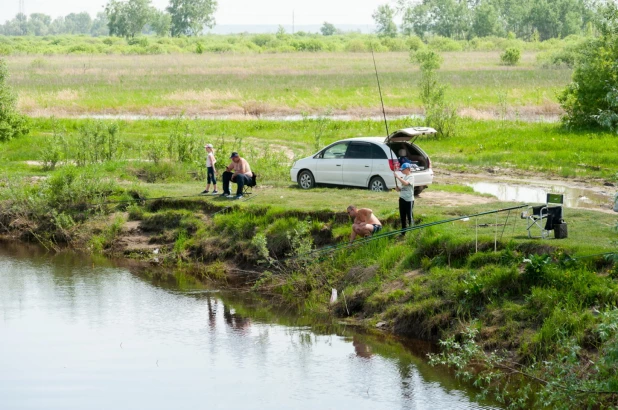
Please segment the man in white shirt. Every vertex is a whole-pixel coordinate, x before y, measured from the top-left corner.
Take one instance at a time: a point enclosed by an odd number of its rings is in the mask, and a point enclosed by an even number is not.
[[[402,229],[407,228],[408,224],[413,227],[414,223],[413,217],[414,195],[414,177],[411,173],[411,167],[409,163],[402,164],[400,170],[404,177],[400,177],[395,171],[394,174],[396,179],[401,183],[401,187],[395,188],[400,192],[399,204],[400,220],[401,218]],[[401,235],[405,235],[404,231]]]

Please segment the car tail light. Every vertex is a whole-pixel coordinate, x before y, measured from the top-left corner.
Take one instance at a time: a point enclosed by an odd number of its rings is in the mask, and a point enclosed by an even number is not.
[[[399,168],[399,162],[398,160],[390,159],[387,161],[389,162],[389,166],[392,172]]]

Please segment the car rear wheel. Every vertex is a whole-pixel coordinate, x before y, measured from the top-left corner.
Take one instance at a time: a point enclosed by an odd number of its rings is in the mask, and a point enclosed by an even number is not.
[[[315,187],[315,181],[313,176],[311,172],[307,170],[304,170],[299,173],[298,180],[298,182],[299,186],[303,189],[310,189],[314,187]]]
[[[369,190],[377,192],[382,192],[387,190],[386,184],[382,178],[378,176],[372,177],[369,183]]]

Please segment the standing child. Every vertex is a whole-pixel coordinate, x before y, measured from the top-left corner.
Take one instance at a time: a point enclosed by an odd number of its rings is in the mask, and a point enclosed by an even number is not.
[[[402,227],[402,229],[407,228],[408,224],[413,227],[414,223],[413,217],[414,195],[414,177],[411,173],[411,165],[408,163],[403,163],[400,169],[404,177],[401,177],[394,171],[395,178],[400,181],[402,186],[396,189],[400,192],[399,205],[399,209]],[[401,235],[405,235],[404,231]]]
[[[212,182],[213,186],[213,194],[218,194],[216,183],[217,185],[216,178],[216,173],[215,166],[216,160],[214,155],[213,144],[206,144],[205,147],[207,154],[206,164],[207,168],[207,185],[205,190],[200,194],[208,194]]]

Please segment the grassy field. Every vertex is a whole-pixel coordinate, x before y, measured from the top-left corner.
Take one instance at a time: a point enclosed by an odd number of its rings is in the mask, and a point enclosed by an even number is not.
[[[134,160],[133,167],[145,166],[153,150],[158,150],[165,164],[175,159],[167,152],[174,130],[181,130],[188,139],[185,143],[190,154],[183,164],[174,163],[176,180],[186,178],[186,172],[203,169],[203,144],[209,142],[215,144],[219,157],[237,149],[255,163],[269,182],[286,179],[288,167],[294,158],[301,158],[315,152],[325,145],[340,139],[359,136],[384,136],[383,122],[371,120],[345,121],[310,119],[298,121],[282,121],[260,120],[249,121],[187,120],[170,120],[105,121],[100,124],[117,124],[120,130],[118,148],[114,160],[118,162],[117,169],[125,169],[127,161]],[[555,124],[498,121],[462,120],[459,135],[450,139],[423,139],[416,141],[431,157],[435,168],[474,172],[490,167],[497,167],[536,173],[541,178],[545,176],[576,177],[586,179],[601,178],[614,183],[618,177],[618,139],[610,133],[567,131]],[[80,129],[94,122],[88,120],[66,119],[32,119],[32,135],[5,143],[0,154],[0,169],[12,174],[17,172],[32,175],[44,174],[40,166],[28,166],[25,161],[42,161],[51,150],[58,150],[60,162],[74,159],[80,138]],[[418,121],[401,119],[390,122],[391,130],[417,125]],[[64,136],[62,142],[53,137],[54,130]]]
[[[69,116],[99,114],[132,114],[166,116],[184,113],[188,115],[222,115],[325,114],[376,115],[381,112],[371,54],[365,53],[218,54],[198,54],[145,56],[64,55],[60,56],[34,55],[6,57],[11,75],[10,83],[19,94],[19,106],[22,111],[35,116]],[[540,115],[556,115],[560,113],[555,94],[570,81],[571,69],[542,69],[536,62],[536,52],[524,52],[521,63],[515,67],[499,66],[499,51],[443,52],[444,63],[439,73],[440,80],[449,86],[448,98],[457,104],[461,113],[476,118],[499,118],[504,115],[522,118]],[[389,52],[376,54],[387,114],[408,114],[421,112],[417,86],[419,74],[418,68],[410,63],[408,52]]]

